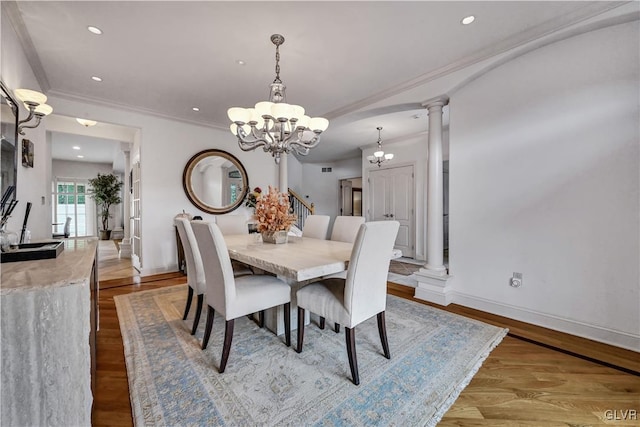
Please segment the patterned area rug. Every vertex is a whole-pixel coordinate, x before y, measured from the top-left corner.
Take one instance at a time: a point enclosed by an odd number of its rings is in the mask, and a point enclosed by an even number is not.
[[[187,292],[185,284],[179,286],[114,297],[123,338],[134,421],[136,425],[226,425],[230,426],[319,425],[435,425],[471,379],[490,352],[504,337],[506,330],[393,296],[388,296],[386,318],[392,359],[387,361],[382,354],[375,317],[356,327],[356,341],[361,384],[356,387],[351,381],[345,346],[344,327],[338,335],[329,327],[321,331],[314,322],[306,327],[303,352],[299,354],[284,344],[284,336],[277,337],[245,317],[236,320],[234,338],[225,374],[218,373],[223,338],[224,320],[216,315],[212,335],[207,351],[201,351],[200,344],[204,328],[204,315],[196,337],[188,334],[192,319],[181,321]],[[291,339],[295,346],[295,331]]]

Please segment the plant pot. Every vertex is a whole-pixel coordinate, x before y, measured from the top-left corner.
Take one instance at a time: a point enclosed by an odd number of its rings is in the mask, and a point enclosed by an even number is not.
[[[283,231],[267,232],[261,232],[262,238],[263,243],[269,243],[278,244],[287,243],[288,239],[288,235],[287,231]]]
[[[100,239],[103,240],[110,240],[111,232],[111,230],[101,230],[100,233]]]

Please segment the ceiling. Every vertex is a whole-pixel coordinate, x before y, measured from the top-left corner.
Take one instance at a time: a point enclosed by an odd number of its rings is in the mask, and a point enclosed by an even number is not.
[[[612,2],[519,2],[433,2],[411,1],[300,2],[137,1],[50,1],[13,3],[11,16],[38,80],[48,94],[139,111],[228,130],[227,109],[232,106],[249,107],[268,97],[268,86],[275,77],[275,48],[270,41],[271,34],[280,33],[287,39],[280,49],[280,75],[287,88],[287,102],[303,105],[310,116],[326,116],[331,122],[321,141],[303,161],[323,162],[360,155],[359,147],[373,145],[377,139],[376,126],[383,126],[382,141],[390,141],[427,130],[426,111],[418,106],[427,98],[413,89],[446,70],[456,70],[620,5]],[[410,102],[399,106],[390,98],[401,91]],[[477,18],[472,25],[460,25],[461,18],[472,14]],[[86,30],[89,25],[101,28],[103,35],[95,35]],[[101,76],[102,82],[92,81],[91,76]]]

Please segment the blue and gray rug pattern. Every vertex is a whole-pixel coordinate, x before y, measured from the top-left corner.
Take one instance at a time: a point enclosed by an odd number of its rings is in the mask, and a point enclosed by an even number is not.
[[[357,387],[352,383],[346,354],[344,328],[337,335],[330,326],[321,331],[314,322],[306,327],[303,353],[299,354],[284,345],[284,336],[277,336],[244,317],[237,319],[229,361],[225,373],[218,374],[225,321],[217,315],[208,347],[204,352],[200,347],[204,326],[204,318],[195,337],[190,335],[191,318],[186,321],[181,319],[187,292],[185,284],[179,286],[115,297],[123,339],[135,425],[200,426],[244,426],[435,425],[475,374],[489,353],[504,337],[506,330],[397,297],[388,296],[386,320],[392,359],[388,360],[383,356],[375,317],[356,327],[356,342],[361,384]],[[292,339],[295,346],[295,330]]]

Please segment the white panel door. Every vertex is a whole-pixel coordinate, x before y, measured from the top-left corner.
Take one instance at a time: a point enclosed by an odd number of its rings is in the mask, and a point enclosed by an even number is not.
[[[400,227],[394,248],[402,250],[403,256],[410,257],[415,257],[414,186],[413,165],[394,168],[373,170],[369,171],[369,197],[370,203],[369,217],[370,221],[396,220],[400,223]]]
[[[414,218],[413,220],[414,205],[413,200],[414,191],[413,166],[406,166],[406,167],[387,169],[391,174],[389,177],[389,190],[390,194],[389,215],[389,219],[398,221],[400,225],[396,242],[396,248],[402,250],[403,256],[410,257],[414,257],[415,253],[414,244]]]

